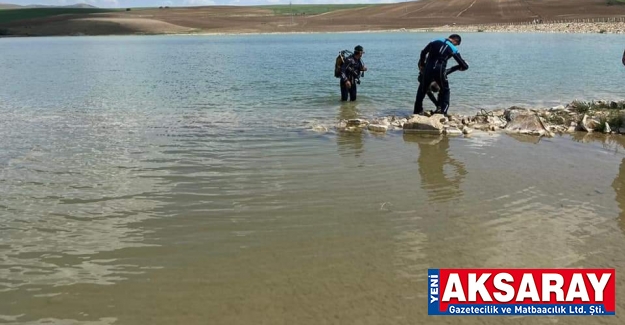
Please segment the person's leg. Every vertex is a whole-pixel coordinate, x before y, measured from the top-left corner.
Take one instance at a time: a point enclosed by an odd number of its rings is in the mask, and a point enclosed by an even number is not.
[[[419,84],[419,88],[417,91],[417,97],[415,101],[414,110],[411,114],[423,114],[423,100],[425,96],[429,91],[430,85],[433,82],[431,73],[424,73],[420,83]]]
[[[357,86],[356,82],[354,82],[349,90],[350,94],[350,100],[352,101],[356,101],[357,97]]]
[[[348,90],[344,83],[341,80],[340,82],[341,96],[341,100],[343,101],[347,101],[348,97]]]
[[[425,97],[427,91],[425,82],[421,82],[419,85],[415,101],[413,114],[422,114],[423,112],[423,101]]]
[[[438,99],[436,98],[431,90],[428,90],[427,93],[428,98],[431,100],[434,105],[435,105],[436,109],[438,109]]]
[[[450,89],[449,84],[447,79],[446,78],[440,83],[439,84],[441,87],[439,95],[439,106],[442,113],[446,115],[448,114],[448,112],[450,101]]]

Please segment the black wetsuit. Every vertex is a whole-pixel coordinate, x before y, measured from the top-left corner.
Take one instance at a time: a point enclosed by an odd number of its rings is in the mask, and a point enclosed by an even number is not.
[[[357,80],[359,80],[361,72],[363,69],[364,65],[360,59],[356,59],[353,55],[346,58],[341,68],[341,76],[340,81],[341,93],[341,97],[342,101],[347,101],[349,95],[350,101],[355,101],[357,97]],[[352,87],[348,89],[345,84],[346,81],[350,81]]]
[[[447,78],[447,74],[459,70],[466,70],[470,67],[461,57],[456,47],[447,39],[439,39],[431,42],[422,50],[419,62],[419,66],[423,66],[423,82],[420,83],[414,107],[414,114],[419,114],[423,113],[423,101],[431,83],[436,82],[440,88],[440,92],[438,96],[437,106],[443,114],[447,114],[450,98],[450,90]],[[459,63],[448,71],[446,67],[447,62],[452,57]]]
[[[426,94],[435,106],[437,110],[439,110],[439,106],[438,99],[434,94],[434,92],[439,92],[441,87],[437,84],[435,88],[431,83],[427,89],[427,90]],[[446,76],[456,71],[460,70],[460,66],[458,65],[446,70],[445,74]],[[424,82],[422,73],[419,73],[418,80],[420,84]]]

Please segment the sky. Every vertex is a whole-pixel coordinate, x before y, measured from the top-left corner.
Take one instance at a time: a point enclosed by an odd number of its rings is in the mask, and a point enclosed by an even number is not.
[[[166,6],[188,6],[211,5],[259,5],[282,4],[288,4],[290,0],[0,0],[0,3],[8,3],[22,5],[36,4],[49,5],[68,5],[78,3],[87,3],[95,6],[104,8],[111,7],[143,7]],[[364,3],[382,3],[405,2],[405,0],[292,0],[293,4],[326,4],[330,3],[337,4]]]

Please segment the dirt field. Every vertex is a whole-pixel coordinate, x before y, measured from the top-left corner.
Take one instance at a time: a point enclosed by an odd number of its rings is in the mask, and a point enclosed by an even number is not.
[[[85,35],[191,33],[211,33],[322,32],[425,28],[455,24],[460,25],[470,25],[509,22],[523,22],[538,19],[547,20],[625,16],[625,5],[609,5],[607,0],[424,0],[413,2],[353,8],[337,10],[315,15],[295,15],[292,20],[290,16],[276,14],[275,9],[255,7],[228,7],[222,6],[186,8],[152,9],[139,9],[106,13],[72,14],[9,22],[0,25],[0,31],[10,34],[21,35]]]

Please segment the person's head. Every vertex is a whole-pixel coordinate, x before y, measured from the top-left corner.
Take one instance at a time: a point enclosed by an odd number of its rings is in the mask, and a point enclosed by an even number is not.
[[[364,48],[361,46],[359,45],[354,48],[354,57],[359,58],[357,59],[361,58],[364,53]]]
[[[453,34],[448,37],[448,38],[455,46],[459,46],[461,43],[461,36],[457,34]]]

